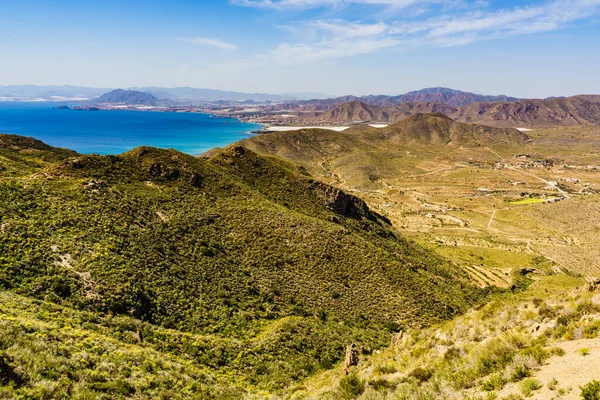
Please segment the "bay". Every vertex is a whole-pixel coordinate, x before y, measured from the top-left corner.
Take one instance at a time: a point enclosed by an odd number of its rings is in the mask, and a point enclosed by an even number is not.
[[[234,119],[214,118],[206,114],[194,113],[136,111],[78,111],[67,109],[53,109],[56,104],[46,103],[0,102],[0,133],[10,133],[25,136],[30,136],[56,147],[68,148],[84,154],[119,154],[140,146],[150,146],[162,148],[173,148],[192,155],[198,155],[216,147],[224,147],[234,142],[249,137],[249,132],[260,129],[260,125],[244,123]]]

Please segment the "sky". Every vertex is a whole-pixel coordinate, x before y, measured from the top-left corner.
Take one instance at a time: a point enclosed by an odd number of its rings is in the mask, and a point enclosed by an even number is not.
[[[0,0],[0,84],[73,85],[99,87],[179,86],[266,93],[317,92],[332,95],[399,94],[427,87],[441,86],[484,94],[502,94],[520,97],[538,98],[600,92],[600,0],[192,0]]]

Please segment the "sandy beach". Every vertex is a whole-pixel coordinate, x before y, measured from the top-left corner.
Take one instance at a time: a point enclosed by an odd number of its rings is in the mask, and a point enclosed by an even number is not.
[[[263,133],[278,132],[282,132],[298,130],[303,129],[320,129],[331,130],[341,132],[351,127],[349,126],[266,126],[260,131]],[[389,126],[386,124],[370,124],[369,126],[376,128],[383,128]]]

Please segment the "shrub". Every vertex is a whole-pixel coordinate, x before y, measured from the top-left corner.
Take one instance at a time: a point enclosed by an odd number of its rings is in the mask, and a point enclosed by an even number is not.
[[[533,358],[536,362],[538,364],[540,364],[544,362],[549,356],[549,352],[544,349],[540,346],[536,346],[534,347],[530,347],[520,352],[518,357],[520,356],[529,357]]]
[[[397,372],[397,368],[393,366],[388,364],[389,365],[379,365],[376,367],[376,371],[381,374],[391,374]]]
[[[421,383],[424,382],[428,381],[431,377],[432,375],[432,371],[428,369],[425,369],[421,367],[414,368],[408,375],[409,378],[414,378]]]
[[[531,396],[533,391],[540,389],[542,386],[540,382],[536,379],[532,378],[527,378],[521,382],[521,388],[523,395],[527,397]]]
[[[369,385],[375,389],[377,391],[384,391],[388,389],[395,389],[397,385],[395,383],[385,379],[378,379],[374,380],[370,380]]]
[[[517,394],[511,394],[501,399],[504,400],[522,400],[523,398],[523,397]]]
[[[531,356],[518,355],[511,364],[509,368],[509,372],[510,380],[514,382],[520,381],[527,377],[531,376],[531,372],[538,364],[535,358]]]
[[[581,389],[581,398],[584,400],[600,400],[600,381],[594,380],[579,388]]]
[[[583,333],[585,338],[594,338],[598,337],[598,334],[600,330],[600,320],[596,320],[598,321],[595,321],[591,324],[585,327]]]
[[[590,352],[588,348],[581,348],[580,350],[579,348],[579,352],[582,356],[586,356],[590,354]]]
[[[565,355],[565,350],[559,347],[553,347],[549,350],[551,355],[555,355],[561,357]]]
[[[480,376],[486,375],[489,373],[502,369],[513,359],[515,352],[512,346],[499,340],[494,340],[489,342],[483,350],[478,361],[478,372]]]
[[[363,381],[354,373],[349,375],[342,378],[339,383],[339,389],[341,393],[343,398],[354,398],[361,395],[365,389],[365,385]]]
[[[547,385],[548,389],[551,390],[555,390],[558,384],[558,382],[556,378],[553,378]]]
[[[502,389],[506,383],[506,379],[500,374],[494,374],[487,380],[483,383],[482,388],[483,390],[488,391],[493,391]]]

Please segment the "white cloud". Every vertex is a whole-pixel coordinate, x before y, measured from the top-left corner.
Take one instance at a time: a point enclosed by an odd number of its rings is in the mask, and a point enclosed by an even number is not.
[[[435,17],[413,21],[400,20],[386,22],[366,23],[342,20],[327,20],[305,21],[286,26],[298,38],[304,38],[298,43],[282,43],[268,54],[274,61],[281,64],[312,61],[328,58],[340,58],[375,52],[396,47],[448,47],[464,45],[477,41],[495,38],[551,31],[563,28],[569,24],[597,14],[600,4],[600,0],[554,0],[541,5],[483,12],[479,11]],[[411,1],[373,0],[259,0],[263,4],[302,4],[347,3],[351,1],[372,4],[410,3]]]
[[[282,43],[267,56],[279,64],[292,64],[300,62],[314,61],[329,58],[341,58],[370,53],[382,49],[396,47],[399,43],[397,39],[388,36],[389,26],[382,22],[367,24],[355,22],[349,22],[342,20],[320,20],[306,22],[286,27],[298,36],[315,39],[299,43]]]
[[[419,46],[451,46],[467,44],[476,41],[499,37],[530,34],[551,31],[563,28],[570,23],[595,15],[600,5],[600,0],[556,0],[534,7],[526,7],[488,12],[472,12],[464,15],[451,17],[445,16],[414,22],[396,21],[388,32],[391,37],[401,37],[410,41]]]
[[[375,39],[367,39],[356,40],[333,40],[320,42],[312,44],[294,44],[284,43],[268,54],[279,64],[294,64],[300,62],[305,62],[333,58],[342,58],[371,53],[378,50],[395,47],[400,43],[396,40],[391,38]]]
[[[237,46],[233,44],[225,42],[221,40],[212,38],[185,38],[179,40],[197,45],[217,48],[228,51],[233,51],[237,49]]]

